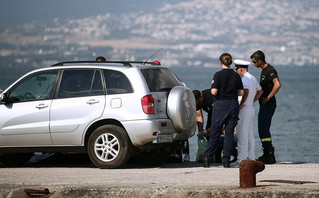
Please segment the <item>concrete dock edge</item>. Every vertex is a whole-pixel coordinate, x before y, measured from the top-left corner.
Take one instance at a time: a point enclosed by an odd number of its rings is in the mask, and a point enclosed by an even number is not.
[[[156,167],[148,167],[136,165],[129,165],[121,169],[100,169],[87,165],[81,165],[81,167],[68,166],[28,167],[8,167],[0,168],[0,198],[12,198],[27,197],[24,189],[29,189],[42,190],[47,188],[50,194],[41,196],[51,198],[64,197],[68,198],[79,197],[144,197],[156,198],[169,197],[175,198],[194,197],[202,198],[207,197],[228,197],[232,198],[247,197],[317,197],[319,198],[319,164],[315,163],[304,163],[300,164],[284,163],[279,163],[272,165],[266,165],[265,170],[256,175],[257,185],[255,188],[239,188],[239,167],[225,169],[219,164],[214,165],[209,168],[204,168],[194,162],[166,164]]]

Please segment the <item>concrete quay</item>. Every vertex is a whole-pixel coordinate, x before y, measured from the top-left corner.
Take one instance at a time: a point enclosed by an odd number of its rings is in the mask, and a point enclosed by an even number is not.
[[[61,197],[130,197],[146,197],[155,198],[170,197],[174,198],[195,197],[201,198],[208,197],[214,197],[218,198],[227,197],[233,198],[244,197],[319,197],[319,164],[315,163],[302,163],[298,164],[288,163],[279,163],[272,165],[266,165],[265,170],[256,174],[256,187],[243,189],[239,187],[239,167],[223,168],[221,164],[214,164],[209,168],[203,168],[200,164],[193,162],[187,162],[185,163],[167,163],[160,166],[144,166],[130,163],[122,169],[101,169],[95,168],[91,163],[79,164],[34,164],[17,167],[4,167],[0,168],[0,198],[12,198],[29,197],[33,196],[54,198]],[[38,194],[26,194],[25,190],[44,190],[46,187],[50,193],[46,195]]]

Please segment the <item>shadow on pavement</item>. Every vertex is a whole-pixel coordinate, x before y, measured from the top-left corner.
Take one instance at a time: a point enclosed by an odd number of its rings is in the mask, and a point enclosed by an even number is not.
[[[85,153],[81,154],[77,153],[63,153],[43,154],[39,153],[32,156],[27,163],[19,165],[1,165],[6,168],[33,167],[37,168],[58,167],[65,167],[80,168],[78,167],[85,168],[97,168],[90,160],[89,156]],[[126,169],[149,168],[182,168],[201,167],[202,165],[201,163],[197,163],[193,161],[181,162],[171,161],[158,165],[147,165],[143,164],[131,159],[127,164],[119,169]]]
[[[32,158],[23,166],[32,167],[90,167],[94,168],[95,166],[91,162],[87,154],[82,154],[74,153],[54,153],[47,157],[47,159],[44,155],[44,160],[43,158],[42,160],[40,156],[39,159],[32,160]]]

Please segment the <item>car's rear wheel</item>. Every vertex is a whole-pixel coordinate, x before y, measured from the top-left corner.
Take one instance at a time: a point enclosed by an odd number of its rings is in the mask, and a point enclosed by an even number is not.
[[[118,168],[126,164],[131,155],[132,151],[132,145],[128,136],[125,130],[119,126],[111,125],[105,125],[107,126],[102,126],[96,129],[92,134],[89,139],[88,144],[88,153],[91,160],[98,168]]]

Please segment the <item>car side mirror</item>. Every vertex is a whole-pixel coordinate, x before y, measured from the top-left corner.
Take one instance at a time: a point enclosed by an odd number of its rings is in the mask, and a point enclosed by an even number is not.
[[[5,94],[7,93],[2,93],[2,89],[0,92],[0,101],[4,103],[6,103],[8,99],[7,95]]]

